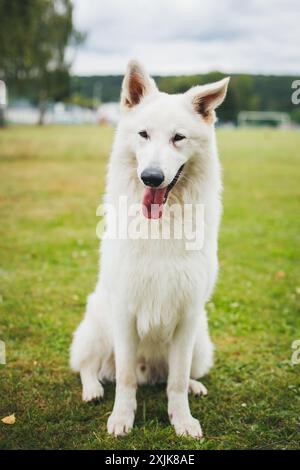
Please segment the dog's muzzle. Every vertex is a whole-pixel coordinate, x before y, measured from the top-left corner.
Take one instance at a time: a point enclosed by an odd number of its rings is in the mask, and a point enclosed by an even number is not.
[[[182,165],[177,172],[175,176],[169,185],[162,188],[159,187],[164,180],[164,176],[163,172],[159,169],[155,168],[149,168],[144,170],[141,175],[141,178],[146,186],[145,190],[143,195],[142,206],[143,213],[146,218],[157,219],[161,217],[163,212],[163,205],[166,203],[169,193],[176,184],[179,178],[184,167],[184,165]]]

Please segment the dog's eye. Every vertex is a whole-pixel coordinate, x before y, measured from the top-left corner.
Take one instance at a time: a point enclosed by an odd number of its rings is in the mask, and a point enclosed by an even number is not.
[[[181,141],[182,140],[186,138],[184,135],[177,133],[173,136],[173,137],[172,141],[175,142]]]
[[[147,139],[149,139],[149,136],[147,132],[145,131],[140,131],[139,134],[142,138]]]

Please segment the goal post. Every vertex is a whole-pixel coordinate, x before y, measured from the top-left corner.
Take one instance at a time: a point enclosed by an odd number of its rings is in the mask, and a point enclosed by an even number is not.
[[[289,114],[284,112],[266,111],[242,111],[238,113],[238,126],[264,125],[271,124],[276,125],[279,127],[287,127],[290,125],[291,121]]]

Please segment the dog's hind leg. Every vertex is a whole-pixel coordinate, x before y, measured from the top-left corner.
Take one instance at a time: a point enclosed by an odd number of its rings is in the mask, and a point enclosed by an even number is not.
[[[98,373],[105,354],[107,347],[100,321],[100,313],[98,309],[99,304],[96,292],[88,298],[86,314],[83,320],[75,331],[71,349],[70,365],[73,370],[80,373],[82,385],[82,400],[87,401],[103,397],[104,391],[102,386],[98,379]]]
[[[214,348],[209,335],[207,319],[206,313],[204,310],[201,314],[201,318],[199,323],[198,330],[194,346],[191,370],[189,386],[189,391],[194,395],[206,395],[207,391],[206,387],[200,382],[198,382],[194,379],[198,379],[203,376],[209,371],[213,364],[213,354]]]
[[[189,393],[190,393],[195,396],[202,396],[200,395],[206,396],[208,392],[207,393],[207,388],[200,382],[196,380],[192,379],[190,379],[189,382]]]

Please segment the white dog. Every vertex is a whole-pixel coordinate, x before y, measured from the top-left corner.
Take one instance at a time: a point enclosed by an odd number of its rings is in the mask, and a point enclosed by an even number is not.
[[[122,115],[117,129],[108,171],[105,202],[118,209],[120,196],[126,196],[129,206],[139,204],[141,210],[137,221],[158,226],[165,220],[174,221],[178,215],[165,216],[174,202],[183,208],[185,204],[204,207],[204,215],[201,221],[204,236],[201,247],[193,250],[187,249],[185,236],[166,239],[157,238],[153,239],[122,237],[115,239],[104,237],[101,249],[101,271],[94,293],[89,296],[85,316],[75,333],[71,350],[71,367],[81,375],[83,400],[87,401],[103,397],[104,391],[101,382],[116,380],[116,392],[113,410],[108,420],[108,432],[117,436],[126,434],[133,426],[136,407],[136,384],[167,381],[168,413],[177,434],[200,438],[202,433],[199,421],[190,414],[188,392],[198,395],[207,393],[206,388],[196,380],[208,372],[213,362],[213,346],[209,336],[205,305],[212,293],[217,275],[217,242],[221,208],[221,178],[214,131],[215,109],[225,98],[229,78],[207,85],[194,87],[184,94],[170,95],[160,92],[153,81],[139,63],[130,61],[123,83],[121,98]],[[113,224],[112,217],[107,214],[107,234]],[[129,220],[131,215],[119,212],[117,217]]]

